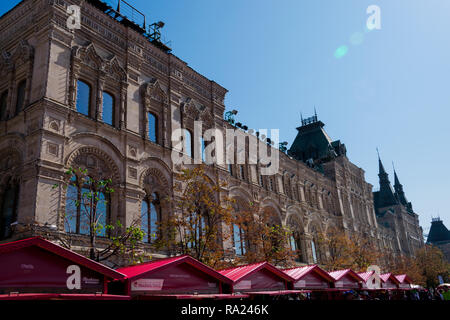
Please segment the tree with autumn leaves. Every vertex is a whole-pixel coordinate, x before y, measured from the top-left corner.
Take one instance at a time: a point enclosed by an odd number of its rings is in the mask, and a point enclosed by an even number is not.
[[[174,214],[160,224],[161,232],[167,235],[160,246],[166,246],[177,254],[188,254],[202,262],[215,268],[232,266],[237,264],[267,261],[277,264],[287,265],[292,259],[292,253],[287,247],[287,230],[279,223],[274,222],[270,211],[261,209],[259,205],[254,203],[249,203],[248,209],[237,212],[232,208],[235,200],[223,195],[223,191],[226,186],[225,182],[214,182],[206,175],[205,166],[201,165],[190,169],[184,169],[176,176],[177,180],[181,182],[181,186],[176,189],[180,195],[169,200],[174,208]],[[233,242],[233,226],[239,226],[242,231],[242,242],[246,247],[245,253],[232,259],[233,255],[226,251],[223,244]]]
[[[236,213],[233,218],[233,224],[239,227],[242,231],[241,233],[242,237],[241,242],[247,247],[244,254],[236,257],[235,264],[244,263],[251,263],[267,261],[275,265],[285,266],[289,266],[293,263],[296,253],[287,245],[289,236],[291,231],[287,228],[283,226],[273,211],[267,208],[261,208],[259,203],[250,202],[246,208]]]
[[[326,233],[319,235],[320,242],[322,246],[328,248],[328,254],[322,262],[324,268],[330,271],[341,269],[350,268],[358,272],[366,271],[368,265],[377,264],[386,272],[390,272],[394,274],[406,274],[417,284],[428,287],[435,287],[439,284],[438,279],[439,275],[443,277],[444,281],[450,281],[450,264],[444,260],[443,254],[437,247],[429,245],[425,245],[416,252],[414,257],[409,257],[402,255],[394,255],[392,250],[383,250],[378,248],[375,243],[368,238],[357,234],[349,236],[342,228],[331,227]]]
[[[184,169],[175,177],[182,184],[174,189],[181,195],[168,199],[175,212],[167,219],[161,222],[160,227],[161,232],[166,235],[160,244],[161,247],[166,247],[177,254],[187,254],[208,265],[215,267],[220,263],[224,256],[224,251],[221,245],[230,235],[222,230],[222,224],[230,224],[232,217],[231,199],[225,197],[219,201],[220,191],[225,186],[221,183],[215,183],[206,175],[204,166],[197,166],[192,169]]]
[[[342,269],[350,268],[358,272],[366,271],[367,267],[378,262],[382,255],[373,241],[366,237],[356,234],[348,235],[342,228],[336,227],[330,227],[327,232],[319,235],[319,242],[321,246],[328,249],[328,254],[324,256],[322,263],[325,268],[330,271]]]
[[[445,282],[450,282],[450,264],[445,259],[441,250],[435,246],[426,244],[416,252],[414,257],[398,256],[390,260],[388,268],[393,272],[398,274],[402,274],[406,273],[415,283],[427,287],[436,287],[439,283],[438,276],[441,276]]]

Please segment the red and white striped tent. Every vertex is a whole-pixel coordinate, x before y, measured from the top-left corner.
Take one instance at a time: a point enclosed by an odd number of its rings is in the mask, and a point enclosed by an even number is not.
[[[333,278],[335,282],[334,283],[335,288],[352,289],[360,289],[364,280],[355,272],[351,269],[342,269],[344,270],[340,270],[329,272],[328,274]]]
[[[311,265],[307,266],[293,268],[285,269],[282,271],[292,277],[295,281],[293,285],[295,289],[328,289],[333,287],[334,279],[323,269],[316,265]]]

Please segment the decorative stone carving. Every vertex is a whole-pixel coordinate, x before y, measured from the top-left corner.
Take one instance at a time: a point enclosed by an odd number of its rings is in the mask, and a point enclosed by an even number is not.
[[[86,147],[82,147],[73,152],[69,157],[66,162],[68,167],[75,167],[88,168],[89,175],[92,175],[95,180],[112,178],[113,183],[120,183],[120,174],[118,168],[110,156],[103,151],[98,149],[95,147],[88,146]]]

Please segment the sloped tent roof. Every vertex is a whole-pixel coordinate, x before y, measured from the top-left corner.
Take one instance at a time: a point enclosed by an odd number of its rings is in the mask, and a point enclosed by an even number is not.
[[[285,269],[282,270],[296,281],[294,283],[294,288],[305,288],[310,289],[317,288],[321,289],[330,288],[332,283],[334,283],[334,279],[323,269],[316,265],[307,266]]]
[[[222,293],[222,283],[231,286],[232,281],[218,272],[193,258],[187,255],[172,257],[144,263],[137,265],[116,269],[125,275],[128,282],[128,293],[134,295],[187,293],[191,294],[195,292],[200,293],[217,294]]]
[[[380,277],[382,281],[382,288],[397,288],[400,283],[400,281],[391,273],[384,273],[386,274],[381,274]]]
[[[402,288],[410,288],[413,283],[412,279],[406,274],[401,274],[403,275],[395,275],[395,277],[399,282],[399,287]]]
[[[363,279],[363,283],[367,283],[367,282],[372,274],[374,273],[374,271],[370,271],[368,272],[358,273],[359,276]]]
[[[21,294],[8,294],[0,295],[0,300],[130,300],[129,296],[118,295],[104,294],[71,294],[49,293],[25,293]]]
[[[342,269],[344,270],[339,270],[330,272],[328,273],[335,281],[335,287],[338,288],[345,288],[354,289],[359,288],[361,283],[364,282],[364,279],[351,269]]]
[[[0,268],[2,271],[0,274],[0,291],[35,292],[49,292],[65,293],[69,292],[84,293],[90,292],[94,293],[103,291],[105,278],[112,279],[124,279],[124,275],[114,270],[74,252],[51,242],[40,237],[34,237],[0,245]],[[67,284],[68,279],[75,271],[69,271],[68,267],[74,265],[78,266],[80,271],[80,289],[68,289]]]
[[[253,291],[257,290],[262,291],[284,290],[288,288],[288,283],[293,283],[294,279],[268,262],[262,262],[258,263],[252,264],[221,270],[219,270],[220,273],[233,281],[233,291]]]

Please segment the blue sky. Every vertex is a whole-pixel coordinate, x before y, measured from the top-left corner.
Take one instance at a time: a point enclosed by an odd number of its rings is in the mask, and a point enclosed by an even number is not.
[[[293,141],[300,122],[300,111],[306,117],[312,115],[315,107],[331,138],[345,143],[351,161],[365,170],[367,181],[378,187],[378,167],[376,146],[393,183],[392,160],[408,198],[419,215],[424,234],[428,232],[432,216],[440,216],[450,228],[450,214],[446,197],[450,195],[450,168],[447,162],[450,158],[450,130],[448,124],[450,116],[450,43],[448,39],[450,4],[449,0],[398,0],[394,1],[364,0],[192,0],[128,0],[147,16],[147,21],[164,21],[163,35],[170,43],[174,54],[188,63],[191,67],[229,90],[225,103],[228,110],[239,109],[237,119],[251,128],[280,128],[280,140]],[[365,32],[366,8],[373,3],[381,8],[381,30]],[[349,51],[341,58],[335,58],[335,50],[345,44]],[[1,1],[0,14],[20,1]]]

